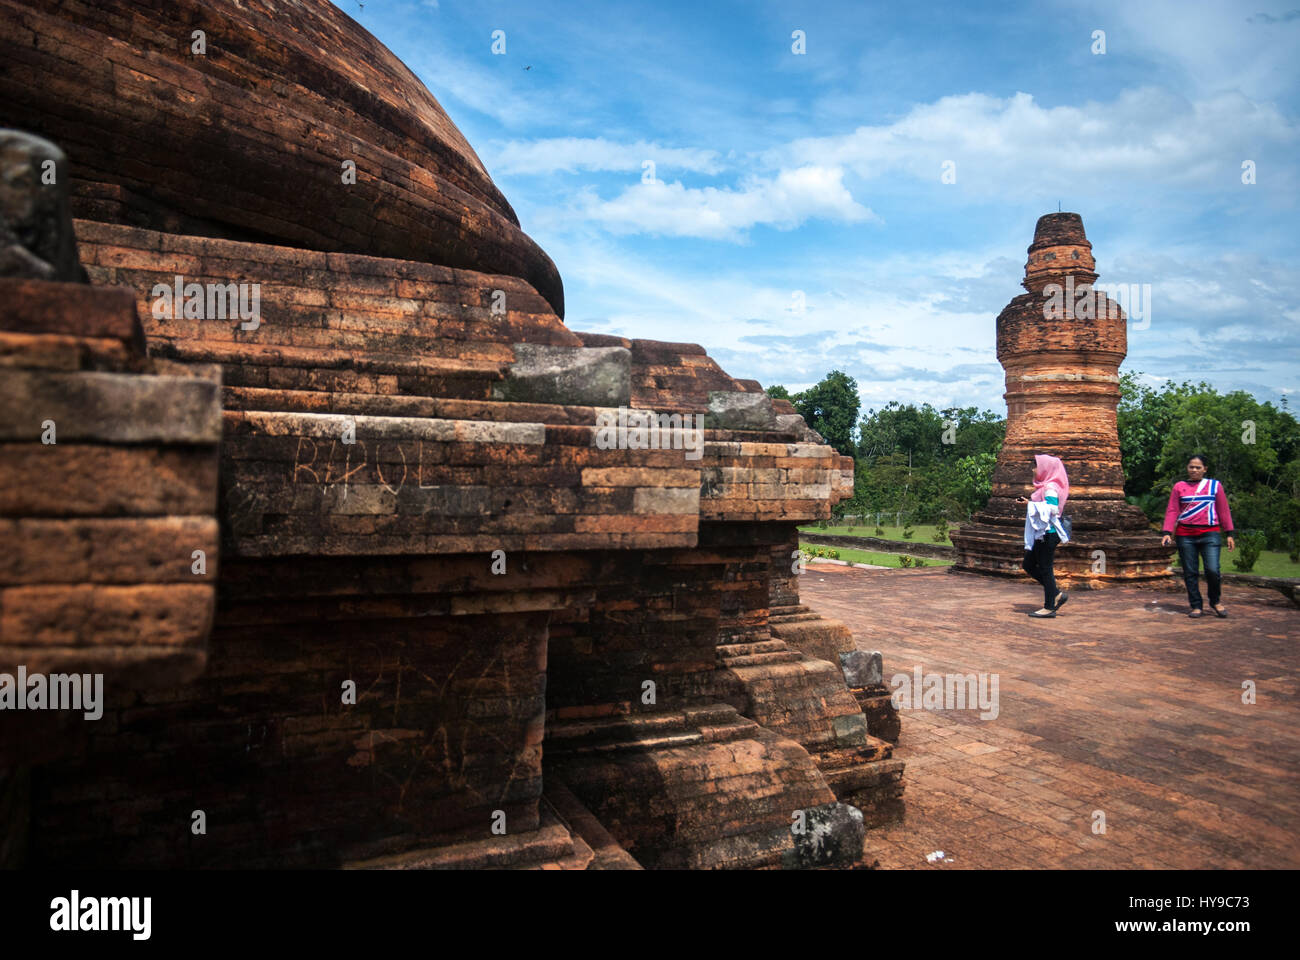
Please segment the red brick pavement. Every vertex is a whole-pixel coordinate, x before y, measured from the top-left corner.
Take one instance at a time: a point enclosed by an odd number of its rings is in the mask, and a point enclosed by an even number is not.
[[[1075,592],[1056,619],[1039,621],[1025,616],[1042,601],[1037,585],[932,569],[881,571],[816,564],[799,581],[804,603],[851,626],[860,648],[883,651],[886,682],[921,665],[923,672],[999,675],[999,714],[981,721],[978,711],[906,710],[902,716],[902,737],[895,756],[906,760],[906,823],[868,833],[867,852],[887,868],[1300,868],[1300,703],[1297,687],[1300,610],[1272,591],[1226,587],[1223,597],[1231,618],[1190,620],[1182,590],[1128,587]],[[1245,680],[1255,681],[1256,704],[1242,704]],[[1093,833],[1094,810],[1105,813],[1105,834]],[[925,856],[940,849],[947,859],[929,865]]]

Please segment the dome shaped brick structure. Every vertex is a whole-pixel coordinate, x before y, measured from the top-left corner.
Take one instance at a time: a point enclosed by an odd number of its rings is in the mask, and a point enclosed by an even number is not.
[[[74,215],[171,232],[281,244],[328,252],[363,253],[513,276],[528,281],[562,318],[563,285],[554,263],[520,228],[516,215],[471,147],[430,92],[387,48],[333,4],[311,0],[253,0],[237,3],[178,0],[162,4],[133,0],[110,4],[0,2],[0,49],[6,64],[0,82],[6,125],[37,133],[60,145],[70,157]]]

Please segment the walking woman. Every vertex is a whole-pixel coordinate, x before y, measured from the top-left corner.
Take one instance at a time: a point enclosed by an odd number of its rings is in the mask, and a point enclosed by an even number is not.
[[[1188,479],[1174,484],[1164,518],[1162,544],[1169,547],[1172,533],[1176,541],[1189,601],[1189,617],[1196,618],[1202,617],[1202,599],[1199,589],[1199,561],[1203,559],[1210,606],[1218,618],[1226,618],[1227,614],[1221,602],[1221,581],[1219,560],[1222,541],[1221,532],[1227,539],[1228,551],[1234,550],[1233,526],[1225,491],[1219,481],[1206,477],[1207,463],[1203,456],[1195,455],[1188,459],[1186,467]]]
[[[1026,573],[1042,585],[1044,592],[1043,607],[1028,615],[1037,618],[1052,618],[1068,599],[1068,593],[1058,592],[1054,574],[1054,554],[1058,544],[1069,540],[1068,533],[1061,520],[1062,512],[1069,494],[1069,483],[1064,465],[1058,457],[1040,454],[1035,456],[1034,491],[1029,498],[1019,497],[1015,502],[1026,504],[1026,518],[1024,531],[1025,553],[1023,567]]]

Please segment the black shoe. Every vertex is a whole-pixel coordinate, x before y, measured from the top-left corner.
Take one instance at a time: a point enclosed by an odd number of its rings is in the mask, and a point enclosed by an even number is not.
[[[1055,610],[1051,610],[1046,613],[1041,613],[1037,611],[1031,612],[1027,615],[1032,618],[1040,618],[1044,619],[1049,618],[1055,618],[1056,614]]]
[[[1215,613],[1216,617],[1221,618],[1227,618],[1227,614],[1226,611],[1221,610],[1216,607],[1212,607]]]
[[[1068,593],[1063,591],[1058,594],[1060,599],[1051,609],[1055,612],[1065,605],[1069,598]]]
[[[1189,611],[1188,616],[1191,618],[1199,618],[1202,616],[1202,612],[1201,608],[1194,608]]]

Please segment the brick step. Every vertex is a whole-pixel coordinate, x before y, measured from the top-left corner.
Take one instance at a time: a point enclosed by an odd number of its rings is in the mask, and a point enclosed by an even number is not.
[[[787,605],[772,606],[769,612],[769,619],[803,614],[814,613],[809,606],[802,604],[791,604]]]
[[[727,661],[731,658],[750,656],[758,654],[789,651],[788,646],[781,640],[763,640],[754,642],[743,643],[721,644],[716,648],[721,661]]]
[[[839,798],[845,799],[856,792],[867,792],[883,789],[893,794],[901,794],[902,787],[897,782],[904,765],[903,761],[890,758],[882,758],[877,760],[846,767],[831,769],[822,769],[823,778]],[[863,799],[855,797],[861,805]],[[817,761],[820,768],[820,754]]]
[[[719,704],[679,711],[671,711],[589,719],[561,719],[548,722],[544,748],[547,755],[668,748],[690,744],[733,740],[751,735],[757,724],[742,717],[731,706]]]
[[[814,660],[797,651],[790,651],[796,656],[778,661],[746,664],[726,664],[731,668],[744,672],[744,680],[748,683],[759,681],[771,681],[778,687],[793,689],[799,689],[807,684],[809,675],[825,671],[829,676],[832,670],[839,671],[831,665],[823,661]],[[824,664],[821,668],[815,664]]]
[[[864,736],[864,744],[860,746],[836,748],[818,752],[816,758],[819,768],[824,772],[843,769],[852,766],[857,766],[864,762],[874,762],[891,758],[893,746],[888,742],[868,734]]]
[[[503,836],[439,846],[427,847],[361,860],[345,861],[341,869],[429,870],[438,869],[496,869],[535,866],[567,860],[575,856],[574,839],[547,803],[542,803],[539,810],[540,821],[538,829],[521,834]]]
[[[596,853],[588,843],[572,829],[571,825],[549,798],[544,795],[539,802],[539,826],[545,828],[554,825],[562,826],[570,836],[570,845],[568,853],[542,862],[530,860],[509,865],[508,869],[519,870],[589,870],[596,858]]]
[[[362,305],[355,311],[296,307],[284,304],[263,304],[256,326],[234,313],[215,319],[150,319],[149,332],[150,339],[255,343],[287,347],[349,349],[367,352],[448,357],[466,356],[509,363],[516,359],[512,343],[520,341],[521,330],[510,331],[495,323],[483,331],[484,320],[451,320],[432,317],[422,310],[402,316],[371,311]]]
[[[580,842],[592,850],[592,860],[587,864],[586,869],[599,870],[639,870],[644,869],[618,842],[553,771],[547,771],[544,776],[544,799],[552,808],[573,836],[576,848]]]
[[[203,340],[172,340],[153,338],[150,344],[151,352],[155,355],[188,362],[197,361],[248,366],[290,367],[311,370],[346,370],[364,373],[382,373],[421,376],[453,376],[499,380],[504,378],[501,361],[475,360],[424,356],[416,358],[406,355],[321,348],[286,346],[249,342]]]
[[[787,648],[783,650],[730,657],[724,657],[719,661],[725,666],[731,668],[756,667],[798,662],[805,660],[804,654]]]
[[[793,623],[814,621],[824,619],[820,614],[810,611],[805,613],[775,616],[769,617],[769,623],[774,626]]]
[[[401,417],[424,417],[440,419],[504,422],[525,422],[593,427],[596,415],[593,408],[485,399],[476,400],[359,392],[306,390],[226,385],[223,389],[223,406],[227,410],[323,413]]]

